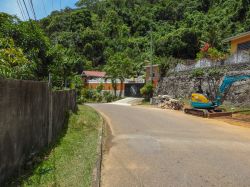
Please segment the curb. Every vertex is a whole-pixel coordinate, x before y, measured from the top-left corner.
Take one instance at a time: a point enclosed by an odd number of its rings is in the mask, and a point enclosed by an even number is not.
[[[95,110],[99,115],[101,119],[102,120],[100,129],[99,130],[98,137],[97,154],[97,160],[95,166],[93,170],[92,177],[92,182],[91,186],[94,187],[100,187],[101,185],[101,175],[102,163],[102,159],[103,153],[102,155],[103,149],[103,136],[104,130],[103,130],[106,124],[106,122],[105,120],[100,113],[96,110]]]

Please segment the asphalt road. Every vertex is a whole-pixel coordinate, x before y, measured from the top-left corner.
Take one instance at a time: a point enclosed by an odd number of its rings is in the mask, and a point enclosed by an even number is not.
[[[234,126],[215,120],[205,119],[187,115],[180,112],[142,107],[112,105],[110,104],[96,104],[91,106],[101,112],[110,124],[111,131],[113,136],[110,151],[104,155],[102,174],[102,187],[134,187],[138,186],[163,187],[169,186],[174,187],[218,186],[225,187],[232,187],[250,186],[250,128]]]

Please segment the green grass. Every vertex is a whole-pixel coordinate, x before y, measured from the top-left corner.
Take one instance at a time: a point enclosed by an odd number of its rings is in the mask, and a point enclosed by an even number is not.
[[[68,129],[67,130],[65,136],[61,138],[57,145],[35,169],[32,175],[27,179],[22,182],[22,186],[75,186],[73,187],[81,186],[83,187],[91,185],[92,173],[94,167],[96,162],[97,156],[96,154],[98,141],[98,134],[101,122],[100,116],[91,108],[87,106],[79,106],[79,110],[77,114],[72,114],[69,119]]]
[[[245,114],[249,115],[250,113],[250,108],[248,107],[243,107],[235,106],[228,104],[224,104],[220,107],[223,108],[227,111],[230,112],[235,112],[243,114]]]

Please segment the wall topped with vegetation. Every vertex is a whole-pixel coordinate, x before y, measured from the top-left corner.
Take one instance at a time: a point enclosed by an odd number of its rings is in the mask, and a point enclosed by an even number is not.
[[[166,77],[162,77],[156,90],[154,95],[168,95],[172,96],[176,98],[181,98],[185,99],[190,98],[191,94],[192,93],[198,90],[198,85],[200,84],[200,80],[196,78],[203,78],[202,83],[202,88],[205,93],[209,88],[207,81],[207,76],[213,77],[215,81],[215,86],[218,87],[222,80],[224,75],[229,73],[233,71],[241,74],[245,74],[249,72],[250,68],[250,62],[245,64],[230,65],[224,66],[219,66],[215,68],[206,68],[180,72],[170,73]],[[250,90],[250,80],[242,81],[234,83],[231,88],[226,98],[226,102],[236,105],[246,106],[250,106],[250,96],[249,98]]]

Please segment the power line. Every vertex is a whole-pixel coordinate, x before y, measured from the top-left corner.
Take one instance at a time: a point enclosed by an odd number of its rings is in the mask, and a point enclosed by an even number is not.
[[[25,20],[25,18],[23,10],[20,4],[19,0],[17,0],[17,2],[20,12],[22,16],[23,20]]]
[[[22,0],[27,14],[29,19],[30,21],[31,19],[31,18],[29,14],[29,13],[25,0]]]
[[[28,21],[27,14],[26,16],[25,11],[22,3],[21,0],[18,0],[24,15],[26,21],[27,19]]]
[[[31,8],[32,12],[35,19],[36,20],[37,20],[35,10],[33,5],[33,1],[31,0],[29,1]]]
[[[28,0],[29,10],[31,10],[31,15],[32,13],[34,18],[34,13],[32,9],[32,7],[30,1],[31,0]]]

